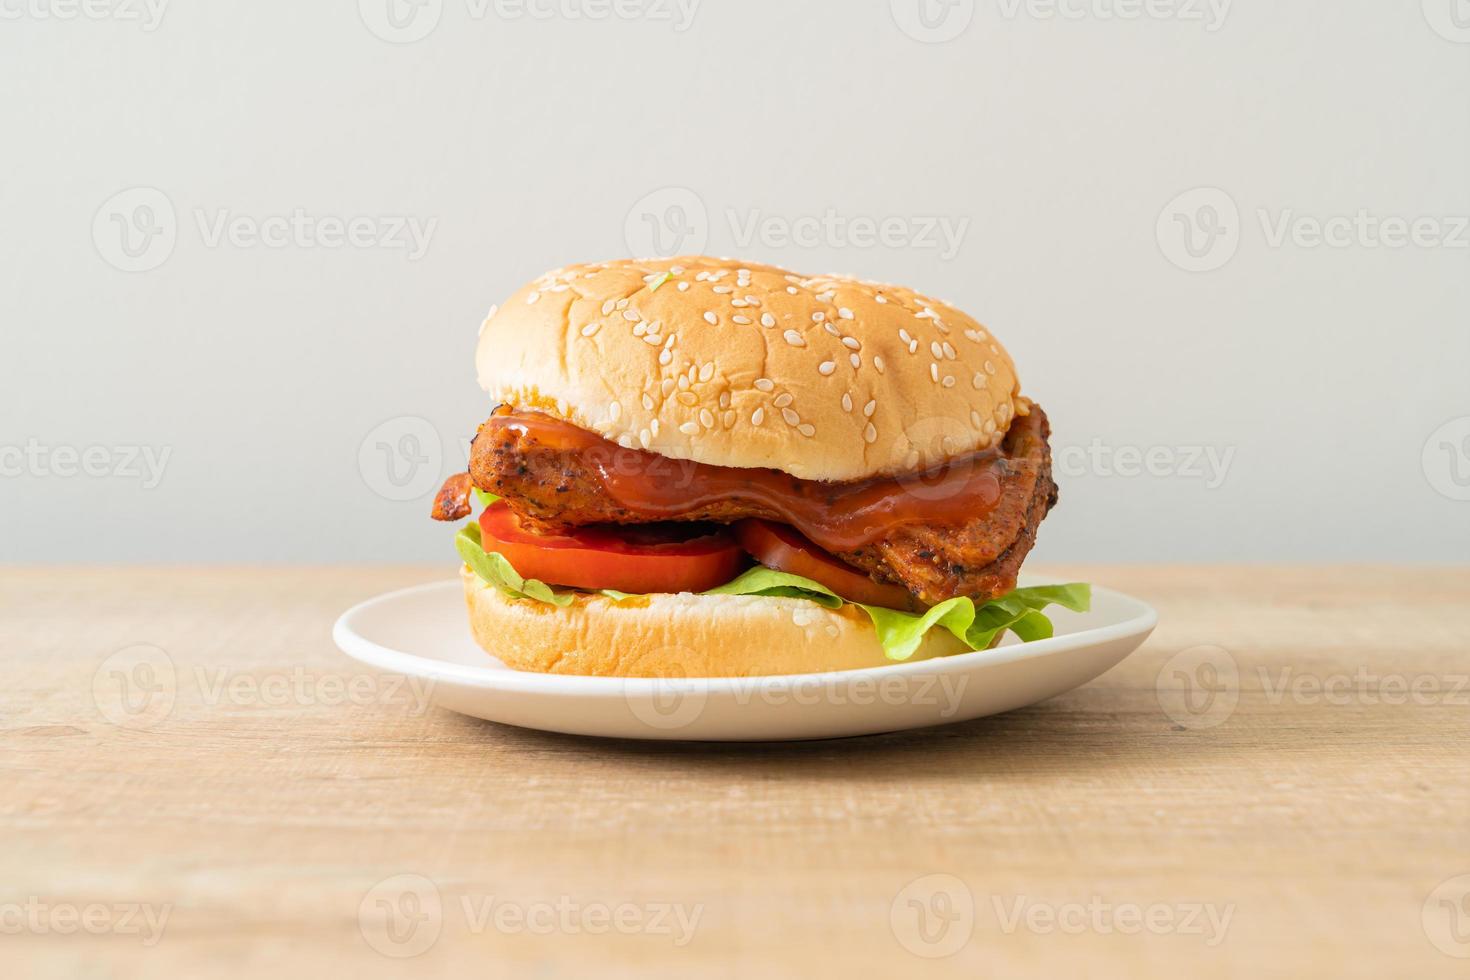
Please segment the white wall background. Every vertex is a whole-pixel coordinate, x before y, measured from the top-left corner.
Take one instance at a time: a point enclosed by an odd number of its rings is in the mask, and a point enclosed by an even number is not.
[[[1470,552],[1470,108],[1470,4],[1463,0],[1148,0],[1063,0],[1064,17],[1043,0],[928,0],[933,30],[914,18],[921,0],[701,0],[685,24],[674,0],[618,0],[623,14],[594,20],[601,0],[464,0],[214,3],[151,0],[0,0],[0,278],[0,559],[14,561],[450,560],[449,533],[424,516],[432,486],[463,463],[462,444],[490,407],[474,385],[471,356],[481,314],[522,282],[550,266],[651,250],[648,220],[663,221],[663,244],[908,283],[962,304],[1002,336],[1056,427],[1064,497],[1040,535],[1042,559],[1463,560]],[[1310,222],[1360,214],[1418,224],[1417,240],[1394,247],[1394,225],[1341,228],[1340,245],[1312,244]],[[404,217],[433,229],[421,257],[376,239]],[[332,222],[364,217],[372,243],[331,247]],[[298,211],[306,220],[276,248],[247,237]],[[796,245],[779,234],[831,212],[831,227]],[[888,218],[898,242],[865,244],[861,224]],[[933,248],[923,230],[933,221],[960,233],[955,249]],[[133,446],[167,455],[160,474],[129,463]],[[1123,476],[1133,453],[1151,450],[1155,473]],[[1227,466],[1212,476],[1193,457],[1206,450]],[[1183,247],[1181,220],[1194,222],[1196,260]]]

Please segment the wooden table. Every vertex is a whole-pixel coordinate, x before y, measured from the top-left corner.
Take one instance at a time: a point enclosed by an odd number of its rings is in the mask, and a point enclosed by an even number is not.
[[[614,743],[517,730],[422,707],[411,691],[360,674],[330,643],[330,623],[346,605],[380,591],[451,575],[448,568],[0,569],[0,645],[8,671],[0,707],[0,976],[154,977],[379,975],[472,976],[914,975],[1467,977],[1470,963],[1470,884],[1470,570],[1366,568],[1050,568],[1143,596],[1159,608],[1162,625],[1144,649],[1092,684],[1037,707],[943,729],[824,743],[750,746]],[[117,698],[142,691],[128,712]]]

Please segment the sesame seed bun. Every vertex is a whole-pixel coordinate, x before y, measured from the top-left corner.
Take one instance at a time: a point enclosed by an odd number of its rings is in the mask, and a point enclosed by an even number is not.
[[[851,605],[832,611],[804,599],[756,596],[710,596],[687,593],[640,596],[619,602],[600,595],[578,595],[571,606],[558,607],[530,600],[509,598],[462,566],[461,572],[474,639],[481,647],[513,669],[546,673],[632,677],[713,677],[760,676],[844,670],[889,665],[867,614]],[[967,650],[949,631],[931,629],[911,660],[962,653]]]
[[[801,479],[843,481],[929,468],[952,457],[999,444],[1014,416],[1028,413],[1010,356],[982,325],[957,309],[909,289],[839,276],[803,276],[774,266],[690,255],[672,259],[622,260],[557,269],[527,285],[489,315],[482,328],[476,359],[480,383],[496,401],[551,413],[627,447],[714,465],[779,469]]]

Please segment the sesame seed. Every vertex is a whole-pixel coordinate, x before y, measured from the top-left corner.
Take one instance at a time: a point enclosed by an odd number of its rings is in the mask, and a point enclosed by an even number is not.
[[[696,395],[689,391],[685,390],[679,392],[676,397],[679,402],[685,406],[692,407],[698,403],[698,399]]]
[[[659,354],[658,361],[661,366],[668,366],[672,360],[672,352],[666,348]]]
[[[768,312],[761,315],[761,325],[768,328],[776,326],[776,320],[774,316]]]
[[[702,367],[699,372],[699,379],[702,383],[707,382],[712,378],[715,370],[715,366],[712,361]]]
[[[628,307],[630,301],[626,298],[622,298],[617,301],[614,308],[617,310],[622,310]]]
[[[880,356],[875,356],[873,362],[879,374],[883,374],[885,371],[885,364],[884,359]]]
[[[697,435],[700,431],[698,424],[693,422],[685,422],[679,426],[679,431],[684,434],[689,435]]]
[[[930,349],[931,354],[936,360],[944,357],[943,347],[937,342],[931,342]]]
[[[863,411],[864,416],[868,418],[872,417],[876,409],[877,405],[876,399],[872,399],[864,406]]]
[[[708,409],[701,409],[699,416],[701,424],[706,428],[713,428],[715,420],[712,412]]]
[[[984,429],[987,434],[994,434],[997,430],[996,422],[993,420],[987,420],[985,424]]]
[[[978,390],[983,389],[985,385],[985,379],[983,373],[977,372],[972,379],[973,387]]]
[[[735,323],[743,325],[749,325],[753,322],[750,318],[742,315],[734,315],[732,318]]]
[[[937,363],[931,362],[930,372],[931,380],[936,383],[939,381],[938,367]]]
[[[888,302],[886,297],[882,294],[878,294],[874,296],[875,301],[879,304],[885,304]]]
[[[533,290],[527,295],[526,304],[529,305],[536,303],[540,297],[540,292]]]
[[[981,343],[985,340],[985,335],[983,331],[971,329],[967,329],[963,332],[965,337],[975,343]]]
[[[774,390],[774,384],[770,379],[764,378],[757,378],[754,382],[754,387],[763,392],[769,393]]]
[[[631,436],[625,434],[618,437],[617,444],[626,449],[634,449],[634,441]]]
[[[601,306],[601,313],[605,316],[609,314],[613,311],[615,303],[616,302],[610,298],[605,300]]]
[[[677,287],[679,291],[686,291],[690,288],[690,284],[686,281],[682,281],[678,283]]]
[[[667,398],[673,392],[675,385],[674,379],[666,378],[661,381],[660,386],[661,397]]]
[[[729,391],[721,391],[718,402],[721,409],[729,408],[731,403],[731,395]]]
[[[736,420],[736,413],[732,410],[726,410],[721,417],[722,426],[726,429],[732,428]]]
[[[751,423],[756,426],[762,425],[764,418],[764,408],[757,408],[752,414],[751,419]]]
[[[653,436],[658,436],[660,429],[660,419],[655,418],[650,421],[649,427]]]
[[[849,359],[853,368],[857,369],[861,367],[861,356],[855,353],[850,355]]]
[[[911,354],[917,354],[919,343],[916,339],[910,341],[908,347],[908,352]]]
[[[784,334],[784,338],[788,344],[794,347],[805,347],[806,343],[802,335],[793,329],[787,329]]]
[[[856,338],[848,336],[842,339],[842,344],[851,350],[857,351],[861,349],[861,343]]]
[[[619,420],[621,416],[621,406],[620,402],[615,400],[609,405],[609,416],[611,420],[615,422]]]
[[[844,411],[850,413],[853,409],[853,402],[850,393],[844,393],[842,400],[842,404]]]
[[[749,305],[744,301],[740,299],[733,299],[730,305],[734,308],[745,308]]]
[[[587,324],[582,327],[580,333],[582,337],[591,337],[597,333],[601,327],[601,323],[597,322],[593,322]]]
[[[653,411],[655,404],[653,399],[648,393],[643,393],[641,400],[644,410]]]
[[[760,300],[755,295],[747,295],[743,298],[747,304],[753,306],[760,306],[761,304]]]
[[[644,449],[648,449],[651,443],[651,435],[649,429],[644,429],[640,430],[638,438],[641,445]]]
[[[854,319],[854,314],[849,308],[841,307],[838,311],[839,318],[850,320]]]
[[[806,437],[813,437],[815,434],[815,427],[809,423],[802,423],[797,427],[799,432]]]
[[[714,325],[718,323],[718,318],[714,312],[706,311],[703,315],[704,320],[709,324]]]
[[[632,332],[633,336],[638,337],[643,336],[647,331],[649,325],[644,321],[640,320],[633,328]]]
[[[875,426],[870,421],[865,428],[864,433],[864,438],[867,443],[871,444],[877,441],[877,431]]]
[[[912,344],[913,338],[906,329],[902,328],[899,331],[899,338],[907,345]]]
[[[942,343],[942,348],[947,359],[953,360],[957,359],[957,353],[950,343],[946,342]]]
[[[946,388],[950,388],[955,386],[956,382],[954,376],[946,375],[943,380],[942,385]]]
[[[822,311],[816,311],[811,314],[812,321],[819,323],[825,321],[825,313]]]
[[[654,334],[650,334],[643,338],[645,343],[649,344],[651,346],[658,346],[663,343],[663,339],[660,335]]]
[[[642,320],[642,318],[638,311],[633,309],[627,309],[623,311],[622,315],[625,320],[632,322],[637,322]]]
[[[713,292],[717,294],[728,294],[733,292],[733,287],[725,286],[717,286],[713,288]]]
[[[792,404],[794,400],[794,396],[789,393],[783,393],[775,399],[774,403],[777,408],[784,408]]]
[[[782,418],[790,425],[795,426],[800,423],[800,416],[793,410],[789,408],[782,408]]]
[[[821,363],[818,368],[820,375],[827,376],[835,372],[836,366],[835,362],[830,360]]]
[[[982,427],[983,422],[981,417],[977,410],[972,410],[970,414],[970,418],[973,426],[978,429]]]
[[[985,372],[993,376],[996,372],[995,364],[991,361],[987,360],[984,365]]]

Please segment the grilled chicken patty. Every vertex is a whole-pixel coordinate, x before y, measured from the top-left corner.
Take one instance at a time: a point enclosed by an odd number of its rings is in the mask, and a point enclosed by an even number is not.
[[[1057,488],[1052,479],[1048,421],[1039,406],[1033,405],[1029,414],[1015,419],[998,451],[997,471],[1001,487],[1000,501],[993,509],[959,525],[906,524],[868,545],[837,555],[881,582],[896,583],[930,605],[961,595],[984,601],[1014,589],[1019,568],[1034,543],[1037,527],[1057,500]],[[502,497],[527,525],[549,531],[591,524],[647,523],[649,519],[620,507],[607,492],[597,468],[579,452],[541,444],[531,432],[500,425],[492,430],[482,428],[471,448],[470,473],[449,478],[434,504],[434,517],[450,521],[468,515],[470,484]],[[675,520],[731,522],[750,516],[781,521],[781,516],[759,506],[734,500],[716,502],[676,515]],[[703,465],[679,460],[679,467]]]

